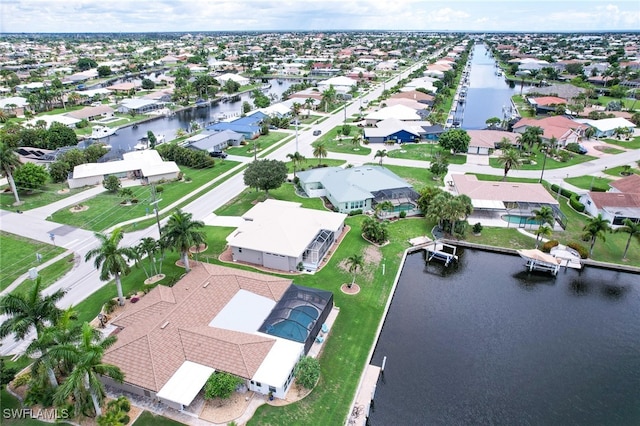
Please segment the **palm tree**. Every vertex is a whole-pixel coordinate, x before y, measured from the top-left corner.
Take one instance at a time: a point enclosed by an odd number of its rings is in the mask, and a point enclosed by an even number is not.
[[[379,158],[379,165],[382,166],[383,160],[383,158],[387,156],[387,151],[383,149],[384,150],[378,150],[374,156],[374,160],[375,158]]]
[[[625,248],[623,256],[623,260],[627,258],[627,252],[631,241],[634,236],[640,243],[640,222],[635,222],[628,218],[623,220],[623,226],[619,227],[614,231],[615,233],[624,232],[629,234],[629,236]]]
[[[137,260],[137,254],[135,249],[131,247],[117,247],[123,238],[123,232],[121,228],[115,228],[109,236],[101,233],[94,233],[95,237],[100,241],[100,246],[88,251],[85,256],[85,262],[95,257],[94,262],[94,267],[100,270],[100,279],[106,281],[114,276],[117,289],[119,304],[124,306],[124,298],[121,280],[121,275],[126,275],[131,271],[128,261]]]
[[[46,326],[53,324],[57,321],[62,312],[55,304],[67,293],[63,289],[59,289],[50,295],[44,296],[41,294],[42,289],[41,278],[38,277],[29,292],[25,294],[8,294],[0,299],[0,315],[6,315],[8,316],[0,326],[0,340],[10,334],[14,334],[16,341],[23,340],[34,328],[36,335],[36,340]]]
[[[289,158],[292,162],[293,166],[294,178],[296,177],[297,167],[301,162],[305,161],[305,157],[303,155],[296,151],[295,153],[291,153],[287,154],[287,158]]]
[[[154,276],[160,273],[157,266],[156,261],[154,256],[159,250],[160,246],[158,241],[151,237],[145,237],[140,240],[140,242],[136,248],[138,252],[138,257],[141,258],[144,256],[146,256],[150,265],[149,270]]]
[[[31,372],[33,377],[37,376],[40,372],[45,372],[51,386],[54,388],[58,387],[58,382],[55,374],[55,370],[59,371],[63,374],[67,371],[71,371],[72,355],[82,327],[74,321],[77,320],[77,313],[70,307],[63,311],[54,326],[44,328],[42,332],[37,339],[33,340],[25,350],[26,356],[36,356],[36,358],[31,366]]]
[[[348,286],[350,289],[355,282],[356,272],[364,266],[364,260],[362,254],[353,254],[347,258],[346,262],[349,268],[349,272],[353,274],[352,282]]]
[[[74,367],[63,384],[58,387],[54,397],[54,402],[59,405],[67,402],[71,396],[74,402],[75,413],[81,413],[89,404],[89,400],[92,402],[96,417],[102,414],[101,406],[105,396],[105,388],[99,376],[107,376],[119,383],[123,381],[124,375],[118,367],[102,362],[104,352],[116,342],[116,337],[112,335],[102,340],[100,332],[92,327],[89,323],[85,322],[82,326],[79,341],[72,355]]]
[[[535,209],[531,211],[533,215],[532,217],[539,225],[548,224],[553,226],[555,222],[555,219],[552,208],[548,206],[543,206],[539,209]]]
[[[0,171],[4,174],[7,179],[15,199],[15,205],[20,205],[21,203],[13,176],[14,171],[21,165],[21,161],[13,149],[3,141],[0,141]]]
[[[520,165],[520,153],[516,149],[512,148],[508,148],[503,151],[501,155],[498,159],[499,162],[503,164],[504,168],[504,175],[502,180],[506,182],[508,172],[512,169],[517,169]]]
[[[539,226],[537,230],[535,231],[536,239],[536,243],[535,248],[537,249],[539,246],[540,241],[545,237],[551,236],[552,234],[552,230],[548,225],[544,224],[540,226]]]
[[[190,247],[204,243],[206,235],[201,229],[204,227],[204,223],[201,221],[192,220],[192,214],[178,210],[169,217],[167,224],[162,229],[163,246],[178,250],[181,254],[181,257],[185,267],[186,272],[190,272],[189,261],[189,251]]]
[[[328,154],[328,152],[324,144],[325,143],[319,143],[314,147],[313,156],[319,159],[319,165],[321,164],[322,158],[326,158]]]
[[[606,240],[605,233],[610,231],[611,229],[609,220],[602,217],[602,214],[598,214],[598,217],[592,217],[588,219],[586,224],[583,228],[583,237],[591,242],[590,245],[589,256],[591,257],[595,243],[598,238],[604,241]]]

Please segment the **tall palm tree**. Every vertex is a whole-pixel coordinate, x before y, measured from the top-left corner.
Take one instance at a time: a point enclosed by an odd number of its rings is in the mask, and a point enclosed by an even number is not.
[[[138,259],[136,249],[129,247],[120,247],[118,246],[124,235],[121,228],[116,228],[108,236],[101,233],[94,233],[95,237],[100,241],[100,246],[88,251],[85,256],[85,262],[94,257],[94,267],[100,270],[100,279],[106,281],[114,276],[117,289],[119,304],[124,306],[124,298],[121,280],[121,276],[128,274],[131,269],[128,262]]]
[[[623,220],[623,226],[619,227],[614,231],[615,233],[624,232],[629,234],[629,236],[625,248],[623,256],[623,260],[627,258],[627,252],[631,241],[634,236],[640,243],[640,222],[635,222],[628,218]]]
[[[604,219],[600,213],[597,217],[592,217],[588,219],[586,224],[583,228],[583,238],[590,240],[590,245],[589,256],[591,257],[595,243],[597,239],[606,240],[605,233],[611,231],[610,222],[608,219]]]
[[[378,150],[374,156],[374,160],[375,158],[379,158],[379,165],[382,166],[383,160],[383,158],[387,156],[387,151],[383,149],[384,150]]]
[[[15,199],[15,205],[21,204],[13,176],[14,171],[22,164],[18,156],[13,149],[9,145],[2,141],[0,141],[0,170],[6,177]]]
[[[347,258],[346,262],[349,268],[349,272],[353,274],[352,281],[348,286],[350,289],[355,282],[356,272],[364,266],[364,257],[360,254],[353,254]]]
[[[35,330],[36,338],[40,335],[45,327],[55,323],[60,316],[62,312],[55,304],[67,293],[62,289],[57,290],[52,295],[42,296],[42,289],[41,278],[38,277],[29,292],[25,294],[8,294],[0,299],[0,315],[6,315],[8,316],[0,326],[0,340],[10,334],[14,334],[16,341],[22,340],[29,334],[32,329]]]
[[[504,167],[504,175],[502,180],[506,182],[508,172],[512,169],[517,169],[520,165],[520,153],[516,149],[512,148],[506,148],[502,153],[498,160]]]
[[[173,248],[181,253],[181,257],[185,267],[186,272],[190,272],[189,261],[189,251],[190,247],[204,243],[206,235],[201,229],[205,226],[202,221],[192,220],[192,214],[178,210],[169,217],[167,224],[162,228],[162,237],[164,247]]]
[[[294,178],[296,177],[297,167],[301,162],[305,161],[305,157],[303,155],[296,151],[295,153],[291,153],[287,154],[287,158],[289,158],[292,162],[293,166]]]
[[[532,217],[539,225],[548,224],[553,226],[555,222],[555,219],[552,208],[548,206],[543,206],[539,209],[532,210]]]
[[[73,353],[74,368],[62,385],[58,387],[53,400],[57,404],[63,404],[73,397],[75,412],[79,413],[84,411],[92,402],[96,417],[102,414],[101,406],[105,396],[105,388],[99,377],[107,376],[118,382],[123,382],[124,375],[118,367],[102,362],[104,352],[116,342],[116,336],[110,336],[102,341],[100,332],[92,327],[89,323],[85,322],[82,327],[79,341]]]
[[[313,156],[319,159],[319,165],[321,164],[322,158],[326,158],[328,154],[328,152],[324,144],[323,143],[319,143],[314,147]]]
[[[62,312],[55,325],[44,328],[42,332],[35,341],[34,339],[25,350],[26,355],[36,357],[31,367],[32,376],[36,376],[41,372],[45,373],[50,385],[54,388],[58,387],[58,382],[56,377],[55,370],[59,371],[63,374],[72,369],[70,365],[72,361],[75,344],[80,336],[81,326],[74,321],[77,319],[77,313],[70,307]]]
[[[151,274],[156,275],[160,273],[157,264],[156,260],[154,256],[159,251],[160,246],[158,241],[151,237],[145,237],[140,240],[140,242],[136,248],[137,249],[139,258],[146,256],[148,260],[149,264],[149,270]]]

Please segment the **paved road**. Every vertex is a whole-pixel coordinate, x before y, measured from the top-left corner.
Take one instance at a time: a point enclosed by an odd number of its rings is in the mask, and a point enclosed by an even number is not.
[[[43,292],[48,295],[60,288],[67,289],[67,294],[59,305],[64,307],[76,305],[106,284],[99,279],[99,273],[94,269],[92,264],[84,261],[85,253],[98,244],[92,232],[55,223],[47,219],[51,214],[59,209],[72,206],[103,191],[103,188],[94,188],[47,206],[23,212],[22,214],[6,211],[0,211],[0,230],[16,234],[39,241],[51,243],[50,234],[55,234],[55,244],[73,251],[82,259],[70,272]],[[242,173],[238,173],[214,189],[203,188],[197,189],[203,193],[194,201],[184,206],[183,210],[193,214],[194,219],[201,220],[210,219],[213,211],[231,201],[235,196],[246,188],[243,181]],[[620,155],[607,157],[566,168],[545,171],[544,179],[559,184],[568,176],[577,176],[597,174],[606,167],[618,166],[640,160],[640,149]],[[311,143],[319,138],[312,135],[313,130],[321,130],[323,134],[344,122],[345,113],[341,110],[321,122],[306,130],[299,130],[297,140],[297,149],[307,158],[313,158],[313,149]],[[148,228],[125,234],[122,244],[128,246],[135,245],[141,238],[148,237],[159,238],[158,229],[155,225]],[[483,173],[501,175],[503,171],[487,166],[467,164],[449,166],[450,172]],[[379,85],[360,98],[354,99],[347,107],[346,116],[350,117],[358,112],[361,101],[372,101],[382,93],[383,87]],[[292,138],[289,142],[268,154],[266,158],[286,160],[286,155],[296,151],[296,138]],[[367,156],[340,154],[332,154],[331,158],[343,159],[354,165],[376,162],[373,152]],[[26,346],[26,342],[15,342],[7,337],[0,347],[0,354],[18,353]],[[384,163],[414,167],[427,168],[429,164],[422,161],[385,158]],[[509,176],[536,178],[540,177],[540,171],[530,171],[512,170]],[[397,83],[398,79],[406,77],[413,69],[413,67],[402,74],[387,81],[385,86],[390,88]],[[210,185],[243,167],[241,164],[209,184]],[[161,212],[170,211],[183,200],[177,202],[164,208]],[[246,162],[246,157],[237,159]]]

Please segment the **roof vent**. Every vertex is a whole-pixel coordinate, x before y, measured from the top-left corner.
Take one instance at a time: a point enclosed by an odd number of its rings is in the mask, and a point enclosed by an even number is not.
[[[204,282],[203,288],[207,288],[210,283],[208,280],[205,284]]]
[[[161,329],[165,329],[168,326],[169,322],[170,321],[165,321],[160,327]]]

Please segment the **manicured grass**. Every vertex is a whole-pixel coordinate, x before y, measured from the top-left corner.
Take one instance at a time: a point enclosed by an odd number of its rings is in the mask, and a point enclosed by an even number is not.
[[[515,225],[510,228],[484,227],[483,228],[480,236],[474,236],[470,229],[469,229],[466,234],[465,240],[474,243],[497,247],[506,247],[514,249],[528,249],[535,248],[535,238],[531,238],[519,232],[516,227],[518,225]],[[474,223],[470,223],[471,227]]]
[[[36,258],[36,253],[41,253],[43,263],[54,257],[64,252],[63,248],[54,246],[46,243],[32,240],[19,236],[0,231],[0,290],[4,289],[8,286],[21,275],[27,272],[30,268],[38,266],[39,264]]]
[[[245,213],[258,202],[262,201],[266,198],[266,194],[262,191],[258,191],[248,188],[231,201],[215,211],[215,214],[221,216],[240,216]],[[304,198],[296,195],[292,184],[284,184],[278,189],[269,191],[269,197],[280,200],[291,201],[301,203],[303,207],[324,210],[323,201],[319,198]]]
[[[152,413],[147,411],[143,411],[133,424],[132,426],[181,426],[184,424],[165,417],[156,415]]]
[[[579,177],[573,177],[565,179],[566,182],[579,188],[587,190],[591,190],[605,192],[610,188],[608,184],[614,180],[595,176],[581,176]]]
[[[262,151],[263,151],[290,135],[287,133],[270,131],[269,135],[264,135],[254,140],[246,141],[246,145],[239,145],[241,146],[227,148],[226,152],[230,155],[235,155],[249,157],[254,157],[254,142],[257,149],[257,155],[260,156]]]
[[[77,189],[69,190],[66,183],[48,183],[40,189],[28,192],[18,190],[19,197],[23,204],[17,207],[13,206],[15,199],[11,190],[4,191],[10,187],[8,185],[0,187],[0,208],[14,211],[18,209],[24,211],[30,210],[39,207],[45,206],[82,191],[84,189]],[[65,189],[66,192],[62,193],[57,192]]]
[[[620,102],[623,106],[623,110],[629,110],[635,102],[633,99],[625,98],[621,99],[608,96],[599,96],[596,102],[600,105],[605,106],[610,102],[614,101],[616,102]]]
[[[626,152],[625,150],[615,148],[606,146],[602,150],[601,148],[601,152],[608,154],[614,155]]]
[[[485,181],[495,181],[493,182],[503,181],[503,176],[483,174],[475,174],[478,180]],[[538,179],[534,178],[524,178],[510,177],[508,174],[506,182],[513,182],[534,183],[538,183]]]
[[[622,139],[622,140],[612,138],[610,139],[604,139],[604,142],[611,144],[617,145],[627,149],[640,149],[640,137],[636,137],[630,140],[626,140]]]
[[[371,149],[361,144],[356,146],[352,143],[353,135],[362,130],[356,126],[351,126],[351,134],[347,137],[342,136],[342,126],[337,126],[322,136],[311,145],[314,147],[322,143],[329,152],[343,153],[361,155],[368,155],[371,153]],[[337,137],[340,133],[341,137]]]
[[[41,289],[45,289],[59,280],[63,276],[73,268],[74,264],[74,254],[70,254],[62,259],[42,269],[38,273],[41,278]],[[29,292],[35,282],[29,279],[23,281],[23,282],[10,293],[15,294],[25,294]]]
[[[558,161],[550,157],[545,158],[544,154],[538,151],[539,152],[533,152],[531,156],[525,157],[536,164],[521,164],[518,169],[521,170],[542,170],[543,165],[544,163],[545,170],[550,169],[555,169],[567,167],[586,162],[596,159],[596,157],[571,153],[571,157],[565,162]],[[494,168],[504,168],[497,157],[490,157],[489,162],[490,166]]]
[[[391,165],[387,165],[383,163],[383,167],[388,169],[412,185],[416,191],[418,191],[427,186],[439,186],[442,184],[441,180],[433,180],[433,174],[426,168],[422,169],[418,168]]]
[[[625,169],[624,166],[617,166],[619,167],[609,168],[603,171],[606,174],[617,177],[623,177],[622,172],[626,170]],[[640,174],[640,169],[638,168],[631,168],[630,167],[629,172],[635,174]]]
[[[433,155],[444,151],[443,150],[438,143],[433,143],[421,142],[419,143],[407,143],[400,145],[395,145],[387,149],[387,155],[391,158],[396,158],[416,160],[430,161]]]
[[[314,158],[306,158],[305,161],[301,162],[298,166],[297,172],[309,170],[318,166],[318,160]],[[346,162],[344,160],[328,159],[322,159],[322,165],[326,165],[330,167],[340,166]],[[293,173],[293,163],[290,161],[285,163],[287,167],[289,173]]]
[[[121,222],[131,219],[151,215],[153,211],[151,190],[151,186],[139,186],[131,188],[139,202],[126,207],[119,204],[124,200],[118,194],[104,193],[83,202],[83,206],[89,206],[88,210],[76,213],[71,212],[69,208],[62,209],[52,215],[54,221],[94,231],[102,231]],[[197,170],[181,166],[181,171],[193,181],[190,182],[168,182],[157,186],[162,186],[163,191],[157,194],[160,200],[160,209],[176,201],[201,186],[236,166],[238,162],[226,161],[217,161],[214,168]]]
[[[511,97],[513,101],[516,106],[521,117],[526,118],[528,118],[535,117],[535,113],[532,113],[532,112],[528,105],[524,100],[523,96],[519,95],[515,95]]]

